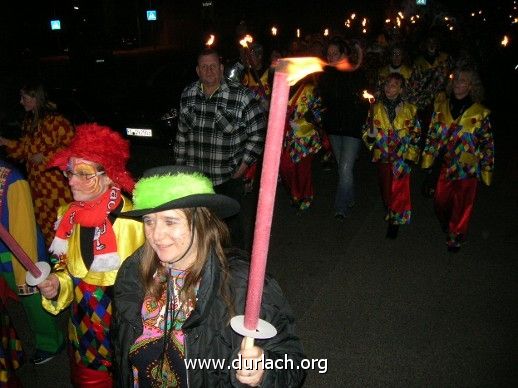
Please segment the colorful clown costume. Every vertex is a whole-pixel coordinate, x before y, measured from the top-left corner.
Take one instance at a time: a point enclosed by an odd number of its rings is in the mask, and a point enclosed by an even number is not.
[[[419,157],[418,145],[420,137],[420,124],[416,117],[416,107],[408,102],[401,102],[396,110],[394,121],[390,121],[386,108],[382,102],[375,103],[364,128],[362,137],[369,150],[372,150],[372,162],[377,163],[380,189],[384,205],[387,211],[386,220],[393,225],[401,225],[410,223],[411,217],[410,179],[411,166],[409,162],[417,162]],[[373,136],[368,136],[370,131]]]
[[[69,324],[69,338],[74,362],[73,379],[79,375],[82,381],[86,375],[90,381],[95,381],[97,372],[110,372],[112,363],[111,347],[109,333],[112,313],[111,300],[112,287],[115,281],[117,270],[96,271],[92,270],[92,266],[87,264],[87,259],[83,254],[86,246],[91,248],[91,230],[75,223],[68,241],[68,248],[66,254],[59,256],[53,271],[58,276],[60,287],[60,292],[55,300],[43,299],[43,307],[53,314],[57,314],[71,305],[71,316]],[[144,241],[142,224],[136,221],[117,217],[111,220],[117,244],[117,252],[122,261],[133,253]],[[129,211],[132,207],[131,202],[123,196],[123,204],[120,211]],[[58,216],[60,220],[69,206],[61,207]]]
[[[74,134],[72,126],[69,121],[57,114],[48,114],[32,132],[27,129],[31,127],[31,120],[24,121],[25,134],[18,141],[10,141],[6,143],[6,148],[11,158],[24,162],[28,176],[27,179],[31,188],[36,220],[44,235],[47,248],[54,237],[53,226],[58,207],[72,201],[72,195],[65,179],[58,169],[47,170],[46,164],[56,152],[69,144]],[[43,155],[43,161],[39,163],[33,163],[31,159],[38,154]]]
[[[448,232],[447,242],[448,248],[458,248],[466,235],[473,208],[479,180],[489,186],[491,183],[494,164],[494,141],[489,118],[490,111],[479,103],[473,103],[454,120],[450,111],[449,100],[443,92],[436,99],[430,127],[423,152],[422,163],[422,168],[431,168],[436,158],[440,158],[441,168],[435,192],[434,202],[436,213],[444,230]]]
[[[317,126],[320,121],[320,113],[321,107],[320,98],[314,95],[314,83],[305,82],[296,87],[296,93],[290,98],[288,106],[288,113],[280,164],[280,177],[289,192],[293,206],[305,211],[311,204],[314,196],[314,189],[312,179],[312,163],[313,157],[321,148],[321,141]]]
[[[40,231],[35,220],[33,206],[28,184],[19,171],[0,159],[0,210],[1,222],[33,262],[47,256],[45,245]],[[26,270],[14,256],[5,244],[0,239],[0,276],[5,280],[11,291],[17,294],[27,316],[28,323],[35,340],[35,347],[37,351],[55,354],[62,348],[64,341],[64,335],[60,329],[55,318],[43,309],[41,303],[42,298],[37,288],[28,286],[25,281]]]

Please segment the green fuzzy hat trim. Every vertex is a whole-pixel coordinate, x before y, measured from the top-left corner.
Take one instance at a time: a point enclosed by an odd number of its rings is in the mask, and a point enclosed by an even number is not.
[[[215,194],[211,180],[199,173],[186,174],[184,173],[173,174],[147,177],[139,180],[134,189],[133,196],[134,209],[138,210],[154,208],[169,202],[192,195],[201,194]]]

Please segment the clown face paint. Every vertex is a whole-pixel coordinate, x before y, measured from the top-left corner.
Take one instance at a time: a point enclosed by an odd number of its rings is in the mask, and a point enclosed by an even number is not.
[[[87,160],[73,157],[71,157],[69,161],[67,169],[76,175],[71,176],[68,181],[75,201],[90,201],[95,199],[106,192],[110,187],[111,181],[105,174],[101,175],[94,175],[98,172],[96,164]]]

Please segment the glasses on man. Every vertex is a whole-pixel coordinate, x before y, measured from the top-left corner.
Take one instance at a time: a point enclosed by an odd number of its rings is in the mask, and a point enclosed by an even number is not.
[[[81,172],[77,173],[74,172],[70,170],[64,170],[66,171],[62,171],[63,175],[69,180],[73,178],[71,177],[75,177],[77,178],[81,181],[88,181],[98,176],[105,174],[105,171],[101,171],[94,173],[89,174]]]

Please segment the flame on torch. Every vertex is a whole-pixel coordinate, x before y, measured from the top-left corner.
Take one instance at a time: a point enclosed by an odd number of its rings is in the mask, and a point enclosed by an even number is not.
[[[252,43],[253,41],[253,39],[251,35],[246,35],[244,38],[239,41],[240,45],[241,45],[245,48],[249,47],[248,46],[248,43]]]
[[[501,45],[505,47],[508,45],[509,41],[509,39],[507,35],[504,35],[504,36],[501,42]]]
[[[368,99],[368,100],[370,104],[374,104],[375,100],[375,97],[366,90],[363,90],[362,98]]]
[[[215,41],[215,37],[212,33],[206,43],[207,48],[208,47],[212,47],[211,46],[214,42]]]
[[[287,81],[290,86],[296,84],[299,80],[312,73],[324,71],[324,66],[330,65],[328,63],[316,57],[297,57],[291,58],[282,58],[276,66],[276,71],[287,73],[288,75]],[[359,63],[354,65],[345,59],[332,65],[341,71],[354,71],[359,67]]]
[[[324,31],[324,36],[328,36],[329,34],[329,29],[326,28]]]
[[[276,36],[277,34],[277,29],[274,25],[271,29],[271,32],[273,36]]]

